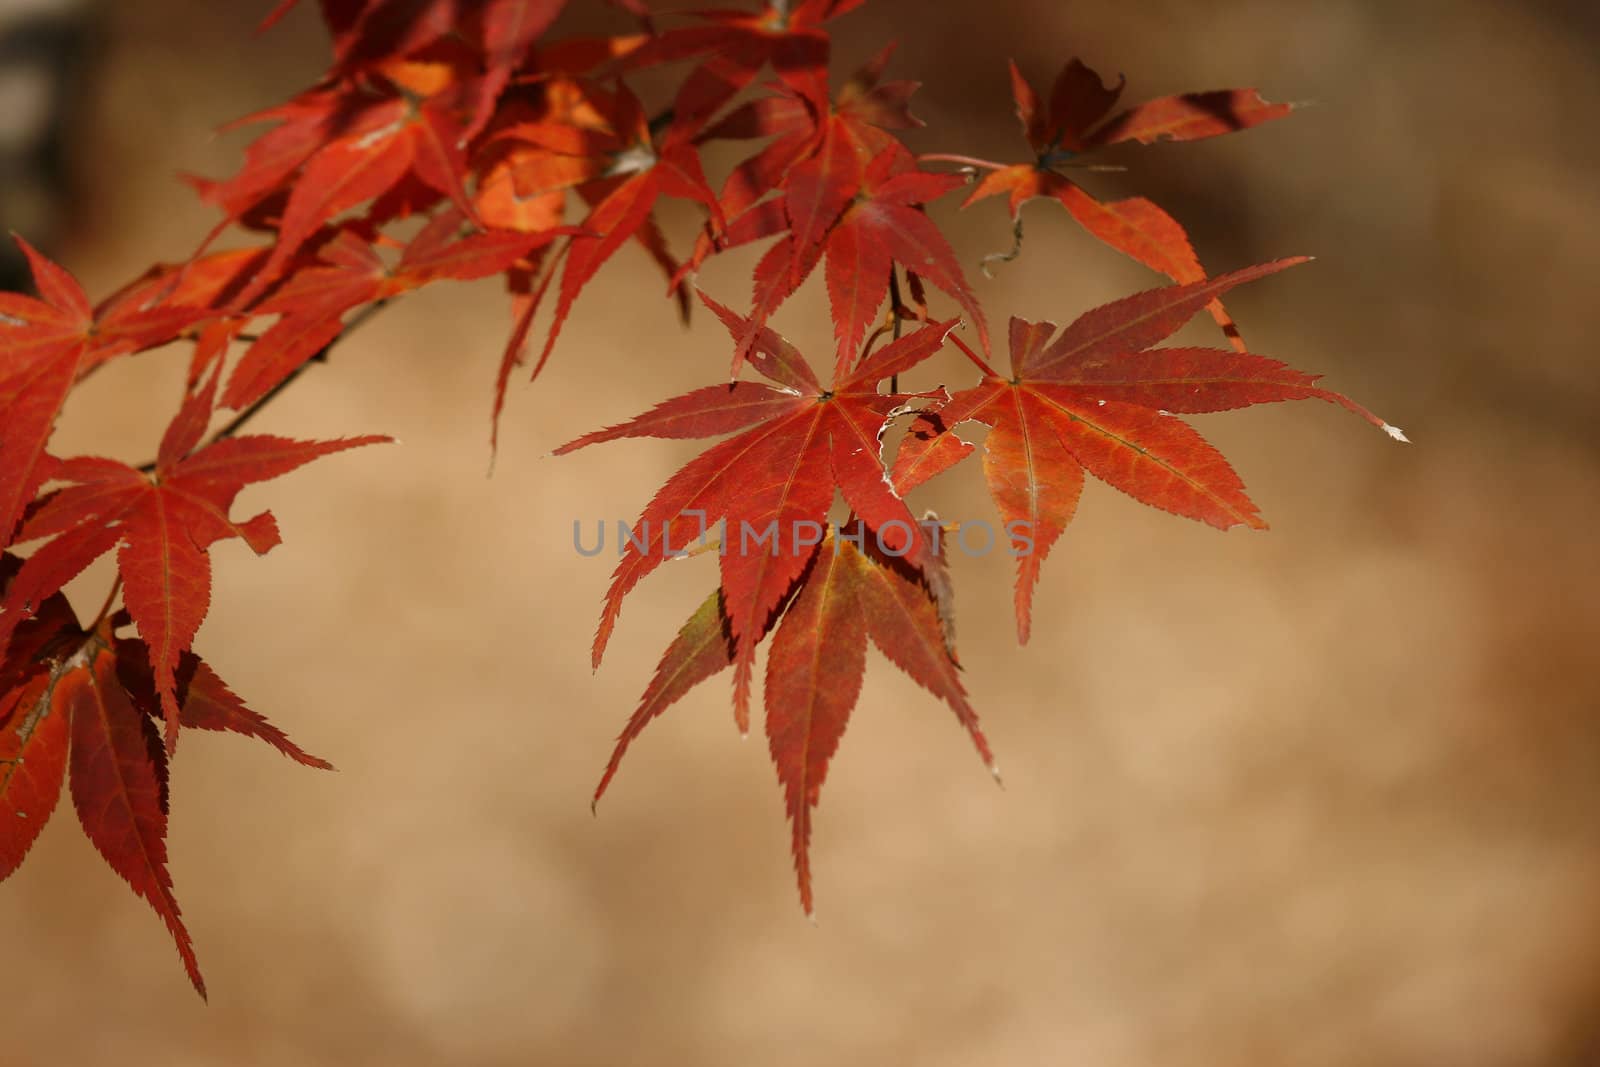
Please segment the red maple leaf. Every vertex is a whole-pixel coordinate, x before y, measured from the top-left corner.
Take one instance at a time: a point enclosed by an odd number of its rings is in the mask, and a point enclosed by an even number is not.
[[[714,252],[784,233],[756,265],[751,329],[736,344],[732,373],[736,375],[759,329],[824,259],[841,369],[853,358],[888,292],[895,263],[931,282],[957,301],[977,327],[982,348],[990,348],[986,320],[947,240],[921,208],[962,185],[960,177],[919,171],[912,153],[885,131],[921,125],[908,110],[917,82],[880,82],[893,49],[891,45],[856,73],[831,105],[825,93],[814,98],[779,84],[775,96],[754,100],[735,110],[701,139],[777,136],[767,147],[737,167],[723,188],[722,210],[734,218],[721,236],[705,233],[675,283]]]
[[[71,484],[47,495],[31,512],[19,535],[19,542],[51,537],[25,561],[0,606],[0,651],[19,622],[112,547],[119,547],[117,562],[125,604],[147,647],[167,727],[166,740],[169,753],[176,744],[178,729],[177,670],[208,610],[211,584],[210,545],[238,536],[260,555],[281,542],[276,522],[268,511],[241,522],[229,515],[235,497],[246,485],[275,478],[319,457],[389,438],[370,436],[323,442],[301,442],[265,435],[224,438],[197,449],[211,413],[215,376],[205,389],[191,396],[164,434],[154,470],[149,473],[114,460],[87,457],[50,461],[49,478]]]
[[[725,215],[738,226],[738,219],[767,195],[779,189],[788,170],[818,148],[821,117],[817,103],[779,83],[773,83],[769,94],[745,102],[695,138],[699,145],[721,140],[746,140],[773,138],[768,144],[738,164],[725,180],[718,197]],[[726,247],[778,232],[774,229],[752,233],[738,241],[731,230],[715,240],[709,232],[703,233],[692,264],[695,268],[718,247]]]
[[[260,222],[276,231],[276,240],[265,265],[235,302],[246,307],[275,282],[300,248],[327,222],[349,210],[391,194],[388,204],[375,203],[369,213],[374,220],[426,210],[445,197],[470,220],[481,224],[463,181],[467,172],[466,127],[479,87],[446,62],[413,64],[393,63],[366,73],[361,79],[308,90],[287,104],[243,119],[231,125],[278,120],[282,123],[247,149],[245,167],[226,183],[191,179],[203,198],[222,207],[227,216],[211,235],[274,202]],[[274,201],[287,190],[279,208]]]
[[[48,666],[35,664],[30,672],[20,679],[12,679],[0,697],[0,810],[9,814],[0,831],[0,880],[10,875],[21,863],[56,806],[65,772],[68,741],[66,716],[52,710],[53,675]]]
[[[736,166],[723,185],[719,198],[724,214],[733,221],[723,235],[703,234],[688,268],[695,269],[714,251],[775,234],[788,227],[789,219],[786,205],[774,216],[751,211],[769,194],[781,190],[792,169],[814,155],[820,157],[801,177],[802,185],[818,186],[818,178],[831,159],[836,182],[860,184],[866,165],[882,153],[904,148],[882,131],[915,128],[924,124],[909,112],[909,100],[921,83],[910,81],[880,82],[894,48],[891,44],[855,73],[841,89],[836,100],[830,103],[824,82],[803,93],[781,82],[769,84],[770,94],[745,102],[695,138],[697,142],[774,138],[765,147]],[[841,148],[854,148],[854,160],[840,152]],[[833,199],[849,199],[832,192]]]
[[[802,905],[808,915],[814,911],[809,852],[813,814],[828,769],[861,691],[868,637],[888,659],[919,684],[950,705],[997,781],[995,762],[960,679],[958,662],[948,644],[941,611],[927,574],[906,561],[875,550],[875,536],[860,523],[849,523],[845,532],[833,531],[805,557],[769,650],[765,686],[766,732],[792,827],[792,849]],[[598,804],[627,750],[646,725],[701,682],[738,661],[722,589],[708,597],[665,652],[637,708],[619,738],[593,798]]]
[[[665,560],[687,549],[706,527],[725,520],[727,532],[720,563],[735,664],[735,715],[742,731],[747,728],[750,682],[756,644],[824,532],[822,523],[837,491],[874,530],[903,533],[903,554],[919,565],[927,553],[926,535],[887,482],[879,452],[883,423],[911,397],[877,392],[878,383],[916,366],[940,348],[955,323],[932,323],[868,356],[852,371],[823,388],[799,351],[768,328],[756,328],[752,365],[773,384],[743,381],[703,388],[666,401],[634,420],[583,436],[555,450],[560,455],[594,443],[628,437],[697,438],[742,431],[703,453],[668,480],[646,507],[636,527],[642,540],[627,543],[605,601],[592,655],[598,666],[627,592]],[[751,330],[750,322],[702,294],[701,298],[737,339]]]
[[[0,881],[9,876],[19,865],[54,810],[65,774],[68,743],[67,718],[52,703],[61,663],[84,637],[71,607],[63,594],[48,596],[34,616],[21,624],[0,661],[0,813],[10,813],[0,821]],[[23,561],[9,552],[0,557],[0,593],[12,582]]]
[[[167,867],[168,755],[154,721],[160,710],[147,650],[140,640],[113,638],[114,620],[105,620],[92,635],[79,631],[64,598],[55,595],[46,611],[22,626],[0,681],[0,805],[18,817],[0,821],[0,881],[14,872],[51,813],[66,779],[83,831],[111,867],[157,912],[169,929],[193,986],[204,998],[205,989],[189,934],[183,924]],[[186,654],[179,691],[184,726],[255,736],[307,766],[327,768],[331,765],[305,753],[266,720],[245,706],[202,661]],[[13,666],[20,662],[26,635],[37,645],[20,685]],[[6,557],[8,570],[15,570],[15,557]]]
[[[13,293],[0,293],[0,414],[0,537],[0,548],[9,545],[18,520],[43,481],[46,445],[71,388],[86,374],[115,357],[167,343],[209,313],[192,307],[154,306],[123,300],[96,310],[75,278],[18,237],[17,241],[31,265],[40,299]]]
[[[1147,291],[1087,312],[1058,334],[1056,324],[1010,320],[1010,375],[990,371],[977,386],[955,394],[934,416],[945,432],[909,434],[897,455],[893,472],[895,484],[903,493],[963,459],[974,449],[949,431],[969,419],[990,425],[982,464],[992,498],[1006,525],[1019,524],[1016,612],[1019,640],[1029,639],[1032,594],[1042,562],[1074,514],[1087,472],[1149,505],[1221,528],[1266,526],[1229,462],[1177,415],[1226,410],[1255,404],[1316,397],[1341,405],[1404,441],[1401,432],[1344,396],[1315,386],[1317,378],[1258,355],[1206,348],[1153,348],[1212,300],[1230,288],[1306,260],[1280,260],[1189,284]]]
[[[71,739],[69,765],[70,792],[84,832],[110,866],[127,881],[136,894],[146,899],[168,927],[193,986],[205,998],[205,988],[190,936],[184,926],[167,867],[166,836],[168,810],[167,757],[153,721],[135,707],[116,676],[116,657],[108,645],[109,625],[86,648],[87,666],[67,671],[56,684],[52,713],[70,717]]]
[[[332,764],[303,750],[263,716],[251,709],[226,684],[206,662],[192,652],[185,652],[180,658],[176,676],[176,696],[181,709],[180,722],[184,728],[229,733],[260,740],[294,762],[317,769],[333,770]],[[149,648],[143,640],[136,638],[118,638],[115,642],[119,680],[137,706],[152,719],[162,718],[160,698],[152,672]],[[114,624],[122,625],[129,621],[123,612],[114,618]]]
[[[128,620],[125,612],[101,623],[92,634],[82,631],[65,597],[56,592],[17,627],[0,665],[0,808],[9,816],[0,822],[0,881],[14,873],[54,810],[66,780],[83,830],[111,867],[145,898],[168,926],[190,978],[203,997],[205,991],[188,933],[183,925],[166,867],[167,755],[154,722],[162,714],[146,646],[138,639],[114,639],[113,630]],[[205,663],[186,652],[179,668],[177,695],[184,727],[228,731],[259,738],[298,762],[323,769],[331,765],[303,751],[231,692]],[[25,562],[9,554],[0,557],[0,593],[8,593]]]
[[[772,246],[755,267],[754,304],[747,330],[735,346],[733,374],[750,351],[756,333],[824,258],[830,305],[838,345],[836,365],[843,369],[851,359],[889,291],[891,274],[896,264],[930,282],[955,299],[977,328],[981,348],[989,350],[988,323],[946,239],[921,206],[956,187],[952,177],[907,169],[891,176],[882,173],[893,166],[893,155],[880,155],[839,213],[819,232],[804,240],[798,235],[787,236]]]
[[[1056,199],[1091,235],[1143,264],[1183,284],[1207,277],[1184,228],[1159,206],[1142,196],[1106,202],[1092,196],[1059,169],[1078,164],[1079,156],[1106,145],[1132,140],[1147,144],[1162,140],[1196,140],[1246,129],[1290,114],[1294,105],[1267,103],[1254,89],[1193,93],[1155,99],[1107,118],[1124,86],[1105,87],[1097,74],[1075,58],[1059,73],[1046,106],[1013,63],[1010,69],[1017,114],[1036,160],[1000,168],[984,176],[962,206],[1007,193],[1013,219],[1019,219],[1022,204],[1039,197]],[[1244,351],[1235,326],[1219,302],[1209,308],[1237,349]]]
[[[415,236],[392,266],[376,251],[368,226],[358,224],[340,228],[332,238],[319,247],[315,261],[294,271],[272,294],[251,309],[251,315],[281,315],[280,320],[258,338],[235,365],[220,399],[223,406],[241,410],[263,397],[307,361],[330,345],[344,329],[343,315],[357,306],[390,299],[438,280],[471,280],[501,273],[559,237],[585,232],[571,227],[556,227],[532,234],[513,230],[495,230],[458,237],[464,221],[458,210],[442,211]]]
[[[604,116],[604,127],[553,132],[547,123],[513,125],[499,136],[526,139],[535,149],[532,160],[555,160],[556,167],[547,177],[526,179],[534,183],[518,195],[533,196],[578,186],[592,208],[579,226],[585,234],[570,239],[551,326],[531,376],[536,378],[544,367],[581,292],[616,251],[631,239],[638,239],[673,274],[676,268],[653,221],[656,204],[664,196],[695,200],[709,209],[714,229],[722,225],[720,207],[702,169],[698,151],[675,125],[657,140],[637,98],[624,87],[611,97],[589,94]],[[522,362],[524,344],[544,290],[541,286],[534,299],[521,301],[516,325],[502,360],[494,407],[496,419],[504,403],[504,392],[512,369]]]
[[[789,229],[797,245],[792,259],[795,282],[800,280],[799,264],[812,256],[842,213],[865,188],[874,187],[915,168],[914,158],[885,130],[913,128],[922,124],[909,113],[909,100],[919,83],[899,82],[884,86],[878,85],[894,48],[888,47],[855,74],[842,89],[837,102],[830,102],[825,92],[814,96],[799,94],[813,114],[810,152],[781,173]],[[910,202],[923,203],[950,190],[942,187],[937,193]]]

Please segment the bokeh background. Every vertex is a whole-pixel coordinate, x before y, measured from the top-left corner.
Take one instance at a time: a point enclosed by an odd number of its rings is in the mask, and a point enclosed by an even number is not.
[[[1600,16],[1589,0],[1264,0],[875,2],[839,26],[840,72],[897,37],[896,72],[924,80],[918,148],[1018,157],[1004,60],[1045,81],[1072,54],[1130,80],[1130,97],[1243,84],[1316,107],[1242,136],[1127,152],[1128,173],[1090,178],[1098,191],[1149,194],[1186,222],[1213,270],[1304,252],[1318,262],[1242,290],[1230,303],[1256,350],[1320,372],[1412,435],[1406,448],[1328,405],[1304,402],[1198,420],[1239,466],[1273,531],[1224,535],[1141,507],[1097,484],[1045,568],[1031,646],[1014,646],[1007,559],[958,561],[959,629],[967,679],[1007,778],[996,790],[947,711],[877,657],[820,807],[815,844],[819,922],[805,922],[795,898],[781,799],[760,734],[738,739],[722,678],[683,701],[636,746],[596,819],[587,805],[599,769],[661,650],[715,578],[709,558],[667,568],[632,596],[604,669],[591,675],[587,647],[610,564],[572,552],[572,519],[630,517],[696,445],[626,442],[550,460],[555,445],[720,373],[726,356],[708,321],[682,332],[646,258],[624,252],[581,303],[543,380],[515,389],[495,475],[486,478],[489,391],[508,312],[493,283],[424,293],[385,313],[260,418],[260,429],[306,438],[387,431],[404,443],[336,457],[241,498],[278,514],[287,542],[263,560],[221,545],[214,605],[197,646],[235,688],[340,772],[316,774],[237,738],[189,736],[174,771],[171,869],[214,996],[206,1007],[190,991],[160,922],[99,861],[64,804],[21,872],[0,886],[1,1060],[8,1065],[988,1064],[1555,1067],[1600,1062],[1600,590],[1593,547],[1600,518],[1598,125]],[[157,259],[182,259],[214,221],[173,174],[232,172],[248,134],[212,135],[221,122],[275,102],[319,75],[327,45],[310,9],[254,38],[266,2],[145,1],[84,6],[74,29],[1,48],[5,223],[43,241],[100,294]],[[1058,319],[1160,280],[1096,245],[1050,204],[1031,206],[1024,257],[978,287],[994,319]],[[183,355],[129,361],[92,380],[68,412],[60,448],[143,459],[176,401]],[[55,46],[73,49],[59,139],[40,143],[16,103],[48,101],[14,71]],[[968,263],[1010,242],[998,201],[960,215],[941,205]],[[946,516],[990,514],[974,466],[919,496]],[[816,282],[778,320],[802,347],[825,350],[830,331]],[[727,257],[701,277],[708,292],[742,299],[751,258]],[[570,28],[607,26],[611,9],[579,1]],[[927,373],[956,385],[968,373],[952,358]],[[684,248],[694,217],[668,217]]]

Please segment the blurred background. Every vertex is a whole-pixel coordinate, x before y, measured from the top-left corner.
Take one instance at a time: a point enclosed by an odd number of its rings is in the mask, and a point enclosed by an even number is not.
[[[0,965],[7,979],[0,1059],[16,1067],[92,1064],[977,1064],[1556,1067],[1600,1063],[1600,595],[1592,544],[1599,524],[1600,148],[1600,11],[1589,1],[1381,0],[932,4],[877,0],[838,25],[840,74],[895,37],[897,75],[923,79],[916,148],[1022,159],[1004,61],[1045,84],[1070,55],[1129,80],[1128,98],[1240,85],[1316,106],[1238,137],[1125,152],[1129,172],[1085,178],[1098,193],[1150,195],[1185,223],[1212,270],[1306,252],[1318,262],[1240,290],[1229,302],[1254,349],[1317,372],[1410,433],[1408,448],[1330,406],[1306,402],[1195,420],[1233,459],[1274,529],[1226,535],[1144,508],[1095,482],[1044,570],[1031,645],[1015,647],[1008,559],[960,559],[955,567],[965,676],[1007,779],[996,790],[948,711],[876,656],[815,823],[818,923],[806,922],[795,896],[782,803],[761,735],[738,739],[722,677],[679,704],[637,744],[595,819],[587,800],[660,651],[716,579],[709,558],[666,568],[632,596],[603,670],[590,674],[588,643],[611,563],[574,555],[571,521],[631,516],[698,445],[627,441],[552,460],[555,445],[720,374],[727,358],[711,322],[681,332],[649,261],[629,248],[582,300],[543,379],[514,389],[495,475],[487,478],[489,392],[509,313],[495,285],[437,287],[382,315],[262,416],[259,429],[304,438],[384,431],[403,443],[344,455],[245,494],[240,513],[272,507],[286,542],[262,560],[237,543],[218,546],[215,602],[196,647],[251,704],[341,770],[318,774],[235,737],[189,736],[173,772],[172,873],[213,994],[207,1007],[189,989],[161,922],[98,860],[64,801],[24,868],[0,887]],[[0,222],[46,245],[100,295],[157,260],[182,260],[214,221],[174,173],[231,174],[252,132],[210,132],[315,80],[328,55],[312,6],[254,38],[266,2],[0,3]],[[1086,238],[1053,204],[1030,205],[1023,258],[983,281],[975,262],[1011,240],[1000,200],[959,215],[940,206],[991,316],[1058,320],[1161,280]],[[144,458],[176,402],[185,355],[120,362],[74,397],[57,450]],[[991,517],[975,464],[918,494],[943,516]],[[803,350],[826,351],[831,334],[816,281],[777,320]],[[737,304],[755,256],[730,256],[705,271],[702,287]],[[607,6],[575,3],[568,29],[621,25]],[[926,376],[966,385],[959,356]],[[79,596],[96,604],[108,578],[96,571]],[[686,250],[694,215],[666,219]]]

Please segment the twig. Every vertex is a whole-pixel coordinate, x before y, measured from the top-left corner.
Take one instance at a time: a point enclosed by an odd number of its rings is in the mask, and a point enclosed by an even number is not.
[[[364,307],[344,326],[336,337],[295,369],[259,399],[241,411],[208,439],[203,448],[236,435],[257,415],[295,382],[314,364],[326,362],[333,348],[373,317],[389,303],[389,299],[380,299]],[[158,461],[149,461],[136,468],[144,473],[154,472]]]

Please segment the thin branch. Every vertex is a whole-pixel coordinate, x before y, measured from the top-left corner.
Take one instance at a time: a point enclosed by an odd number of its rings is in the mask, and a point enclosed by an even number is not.
[[[313,365],[326,362],[333,348],[382,310],[390,301],[386,298],[375,301],[363,308],[346,324],[335,338],[291,372],[263,396],[240,412],[208,439],[202,447],[206,447],[236,435],[257,415],[285,391]],[[136,468],[145,474],[156,470],[157,461],[150,461]]]
[[[365,306],[343,327],[338,335],[302,365],[298,367],[261,398],[242,411],[232,420],[213,435],[207,443],[212,444],[235,435],[270,403],[302,375],[314,363],[325,363],[333,348],[348,337],[382,310],[389,303],[389,299],[381,299]]]

